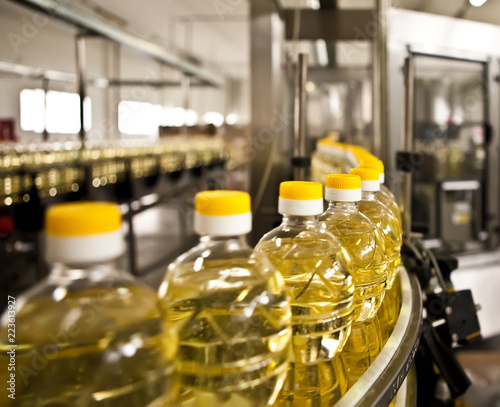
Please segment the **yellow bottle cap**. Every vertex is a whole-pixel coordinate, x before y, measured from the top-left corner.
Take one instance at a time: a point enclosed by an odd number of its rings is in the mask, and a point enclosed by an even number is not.
[[[381,160],[375,159],[377,160],[364,160],[359,166],[359,168],[367,168],[375,170],[380,174],[384,174],[385,170],[383,162]]]
[[[358,175],[348,174],[329,174],[326,178],[326,187],[328,188],[343,189],[347,190],[356,189],[361,189],[361,180]]]
[[[224,190],[215,190],[213,191],[203,191],[196,194],[195,201],[195,210],[199,215],[214,216],[227,216],[247,213],[251,211],[251,206],[250,195],[247,193],[242,191]]]
[[[292,200],[298,200],[302,201],[323,199],[323,189],[321,184],[315,182],[303,181],[284,181],[280,185],[279,197],[283,199]]]
[[[46,233],[50,235],[62,237],[71,237],[107,233],[119,230],[121,225],[121,215],[117,205],[112,203],[104,202],[76,202],[70,203],[57,204],[47,209],[45,224]]]
[[[378,160],[378,158],[363,148],[363,147],[355,145],[351,145],[350,144],[349,149],[353,154],[358,162],[359,163],[361,163],[365,161]]]
[[[354,175],[358,175],[360,177],[361,181],[379,181],[379,173],[376,171],[372,169],[368,168],[355,168],[351,169],[350,173]]]

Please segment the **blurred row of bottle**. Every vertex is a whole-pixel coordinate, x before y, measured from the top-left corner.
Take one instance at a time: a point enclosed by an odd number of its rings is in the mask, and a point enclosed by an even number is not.
[[[169,266],[158,293],[116,268],[114,261],[124,252],[120,213],[114,204],[93,202],[53,205],[46,213],[46,254],[53,267],[48,278],[16,300],[15,312],[8,311],[3,315],[0,342],[2,360],[8,365],[10,350],[15,349],[15,399],[4,397],[12,405],[25,407],[102,406],[190,406],[331,406],[356,382],[377,356],[395,326],[400,302],[397,279],[402,239],[399,209],[390,194],[383,198],[391,201],[388,207],[381,202],[381,164],[367,155],[363,164],[349,174],[329,174],[326,178],[325,196],[328,206],[324,211],[323,186],[317,182],[289,181],[280,184],[278,211],[284,216],[281,225],[264,235],[254,250],[248,246],[245,237],[251,230],[251,197],[242,191],[204,191],[196,195],[194,229],[201,237],[198,245],[182,255]],[[10,374],[7,368],[0,371],[0,379],[9,387]],[[13,326],[16,331],[14,337],[8,335]]]
[[[172,137],[165,140],[116,140],[57,143],[45,143],[29,145],[17,143],[0,143],[0,207],[30,201],[34,192],[41,198],[49,197],[78,191],[87,182],[95,188],[123,182],[129,173],[132,179],[144,178],[160,174],[172,173],[187,169],[210,165],[228,159],[223,141],[218,138],[204,136]],[[88,175],[84,170],[88,166]]]

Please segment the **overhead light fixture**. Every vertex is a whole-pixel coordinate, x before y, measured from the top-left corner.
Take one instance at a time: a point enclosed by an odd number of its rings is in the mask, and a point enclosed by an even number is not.
[[[486,3],[487,0],[469,0],[469,2],[472,6],[477,7],[479,7]]]
[[[316,86],[314,82],[310,81],[307,81],[305,87],[306,91],[310,93],[314,92],[316,90]]]
[[[309,8],[311,8],[315,10],[319,10],[321,6],[319,0],[308,0],[307,4]]]
[[[320,66],[324,67],[328,65],[329,64],[329,60],[327,47],[326,43],[324,39],[318,39],[315,44],[317,61]]]

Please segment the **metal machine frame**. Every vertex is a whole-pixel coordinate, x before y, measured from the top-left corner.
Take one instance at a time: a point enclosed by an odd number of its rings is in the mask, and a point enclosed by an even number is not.
[[[500,95],[498,85],[500,70],[500,52],[496,44],[500,34],[500,28],[492,25],[399,9],[390,9],[387,17],[388,25],[388,56],[389,98],[388,112],[389,116],[389,130],[387,148],[387,157],[394,157],[398,150],[409,150],[413,149],[412,116],[410,110],[413,91],[412,86],[406,86],[409,93],[404,101],[405,79],[403,69],[404,62],[408,57],[407,66],[411,64],[414,55],[424,55],[445,58],[483,62],[486,66],[485,86],[488,94],[488,111],[485,116],[495,130],[500,128]],[[499,245],[498,232],[500,209],[499,182],[498,177],[500,170],[499,164],[498,137],[493,137],[487,149],[485,197],[484,208],[485,230],[489,235],[485,248],[493,248]],[[393,190],[397,193],[401,190],[401,177],[396,171],[394,160],[388,160],[387,178]],[[407,74],[412,75],[412,69],[406,69]],[[402,117],[405,117],[406,122],[403,126]]]

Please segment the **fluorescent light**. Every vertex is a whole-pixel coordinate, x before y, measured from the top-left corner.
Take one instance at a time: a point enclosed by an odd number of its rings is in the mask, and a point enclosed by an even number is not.
[[[203,115],[203,119],[204,123],[208,124],[212,124],[217,127],[221,127],[224,122],[224,116],[221,114],[217,112],[207,112]]]
[[[310,81],[307,81],[305,87],[306,91],[310,93],[315,91],[316,90],[316,86],[314,82]]]
[[[328,53],[327,46],[325,40],[321,39],[318,39],[315,44],[316,54],[317,60],[319,65],[324,67],[328,65],[329,63]]]
[[[469,0],[469,2],[472,6],[477,7],[479,7],[483,5],[487,0]]]
[[[313,9],[316,10],[320,9],[320,4],[319,0],[309,0],[308,2],[308,6]]]
[[[185,125],[189,126],[193,126],[197,124],[198,120],[198,116],[197,112],[191,109],[186,110],[180,106],[175,108],[164,108],[162,118],[161,125],[166,126],[176,127],[180,127]]]
[[[227,115],[225,120],[228,125],[232,125],[236,124],[238,120],[238,116],[236,114],[232,113],[231,113]]]

